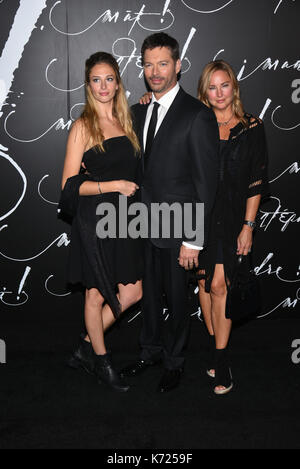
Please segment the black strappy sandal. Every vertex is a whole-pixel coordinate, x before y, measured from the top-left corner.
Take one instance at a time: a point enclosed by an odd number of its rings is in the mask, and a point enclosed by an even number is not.
[[[232,377],[231,370],[229,366],[228,356],[227,349],[225,348],[223,349],[216,349],[215,354],[216,360],[215,377],[215,381],[216,385],[214,388],[214,394],[220,395],[228,393],[233,387]],[[216,389],[218,386],[222,386],[222,389]]]

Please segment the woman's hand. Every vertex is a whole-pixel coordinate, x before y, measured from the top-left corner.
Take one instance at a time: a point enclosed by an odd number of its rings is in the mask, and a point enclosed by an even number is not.
[[[118,182],[118,193],[119,191],[122,195],[129,196],[133,196],[135,193],[138,188],[139,190],[139,186],[133,182],[125,180],[121,180],[119,181]]]
[[[240,255],[247,255],[250,250],[251,250],[252,242],[252,236],[253,236],[252,232],[252,228],[246,225],[244,225],[238,237],[237,242],[237,254]]]
[[[149,104],[151,101],[152,96],[152,92],[147,92],[140,98],[139,103],[142,104]]]

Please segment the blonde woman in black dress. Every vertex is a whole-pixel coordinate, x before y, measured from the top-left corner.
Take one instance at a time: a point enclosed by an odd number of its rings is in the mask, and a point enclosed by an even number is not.
[[[85,76],[86,96],[85,107],[79,119],[74,122],[69,135],[62,179],[63,197],[69,202],[76,205],[76,213],[73,219],[69,260],[68,279],[70,283],[81,283],[86,287],[85,296],[84,315],[87,335],[81,338],[79,345],[69,360],[69,365],[75,368],[82,367],[90,373],[95,373],[99,381],[104,382],[112,389],[123,392],[129,388],[121,379],[114,367],[104,341],[104,333],[115,321],[119,314],[141,299],[142,293],[141,281],[143,268],[142,261],[141,240],[137,239],[115,237],[99,238],[96,234],[96,227],[100,217],[96,215],[96,209],[99,203],[110,203],[116,211],[118,221],[119,195],[126,196],[128,206],[136,200],[136,192],[138,188],[136,181],[139,156],[139,142],[133,129],[131,116],[116,60],[108,53],[100,52],[92,55],[86,62]],[[84,167],[84,173],[79,175],[81,167]]]
[[[237,255],[247,255],[251,249],[256,216],[262,196],[266,192],[267,182],[267,154],[263,121],[244,112],[240,97],[239,85],[233,70],[229,64],[222,60],[217,60],[206,65],[200,77],[198,88],[198,98],[205,104],[214,110],[219,127],[220,149],[219,187],[213,212],[209,238],[206,249],[199,256],[199,299],[205,322],[209,333],[211,356],[207,372],[215,380],[214,389],[215,394],[225,394],[233,388],[233,381],[227,351],[227,347],[231,331],[232,321],[225,316],[227,289],[234,275]]]

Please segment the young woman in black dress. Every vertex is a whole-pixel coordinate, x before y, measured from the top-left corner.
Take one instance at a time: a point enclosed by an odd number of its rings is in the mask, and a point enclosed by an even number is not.
[[[109,203],[114,209],[118,221],[120,195],[126,196],[127,207],[136,200],[136,192],[138,188],[136,181],[139,156],[139,143],[133,128],[131,116],[116,60],[108,53],[100,52],[92,55],[86,62],[85,74],[86,104],[80,118],[75,121],[69,133],[62,179],[63,197],[76,199],[76,213],[73,219],[68,271],[68,282],[73,283],[81,283],[86,287],[84,313],[87,335],[81,338],[79,346],[74,352],[68,362],[70,366],[85,368],[88,372],[95,373],[99,381],[103,381],[113,389],[119,391],[127,391],[129,387],[123,382],[113,366],[110,355],[105,348],[104,333],[115,321],[119,314],[141,299],[142,293],[141,281],[143,268],[142,261],[141,240],[116,236],[103,238],[96,235],[96,226],[101,217],[96,215],[96,208],[101,203]]]
[[[251,115],[244,113],[237,79],[230,65],[222,60],[216,60],[206,65],[200,77],[198,88],[198,98],[214,110],[219,127],[220,143],[220,156],[219,187],[212,216],[212,222],[207,247],[199,256],[199,300],[210,339],[211,361],[206,372],[215,379],[214,393],[224,394],[230,391],[233,385],[227,352],[227,347],[233,321],[225,317],[227,289],[234,275],[237,255],[247,255],[251,249],[253,230],[255,226],[255,220],[262,196],[266,192],[267,182],[267,154],[263,121]]]

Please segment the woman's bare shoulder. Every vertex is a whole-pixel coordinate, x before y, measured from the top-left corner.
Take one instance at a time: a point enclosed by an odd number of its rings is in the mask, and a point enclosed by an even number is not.
[[[72,124],[69,135],[69,140],[71,140],[75,143],[77,143],[86,144],[88,140],[88,134],[86,126],[83,119],[81,118],[77,118]]]

